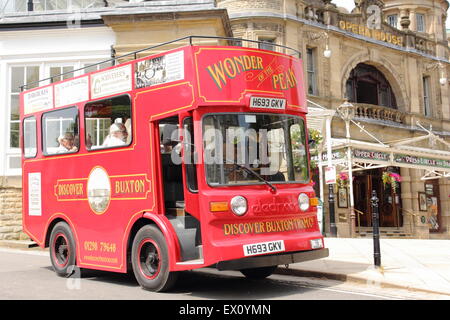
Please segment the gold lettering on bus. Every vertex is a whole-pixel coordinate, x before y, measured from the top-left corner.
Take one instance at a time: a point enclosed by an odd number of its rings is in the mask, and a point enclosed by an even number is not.
[[[145,180],[143,179],[132,179],[130,180],[121,180],[115,181],[115,193],[118,194],[127,194],[142,193],[146,192],[145,184]]]
[[[73,184],[60,184],[57,189],[58,191],[58,196],[80,196],[84,195],[84,188],[82,183],[75,183]]]
[[[224,224],[223,227],[224,235],[228,236],[244,234],[258,234],[262,233],[283,232],[299,230],[307,229],[315,227],[315,219],[312,217],[305,217],[303,218],[296,218],[292,219],[271,221],[261,222],[250,222],[244,223]]]
[[[221,90],[227,83],[227,79],[234,79],[238,75],[244,72],[252,70],[263,70],[263,61],[261,57],[255,56],[238,56],[234,57],[230,57],[218,62],[218,63],[207,66],[207,70],[217,87]]]
[[[287,71],[282,73],[276,74],[272,76],[272,80],[273,88],[276,89],[286,90],[292,88],[294,88],[297,84],[297,82],[294,71],[291,68]]]

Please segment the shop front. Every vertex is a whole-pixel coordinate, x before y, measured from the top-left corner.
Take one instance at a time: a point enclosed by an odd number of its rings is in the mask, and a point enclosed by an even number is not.
[[[347,138],[331,138],[329,144],[325,138],[323,143],[317,150],[316,162],[318,167],[316,181],[319,185],[320,197],[326,208],[326,215],[323,219],[325,232],[329,232],[330,214],[334,211],[338,237],[356,237],[372,231],[372,207],[371,198],[374,191],[379,201],[379,223],[383,234],[387,235],[416,238],[434,238],[447,237],[449,228],[446,214],[442,212],[442,203],[447,201],[449,189],[450,165],[450,147],[443,139],[424,128],[425,135],[407,139],[388,144],[380,141],[375,143]],[[330,210],[329,201],[329,188],[326,184],[324,173],[331,166],[336,168],[336,179],[332,189],[335,196],[334,210]],[[424,142],[433,141],[431,148],[423,148]],[[327,144],[331,150],[327,152]]]

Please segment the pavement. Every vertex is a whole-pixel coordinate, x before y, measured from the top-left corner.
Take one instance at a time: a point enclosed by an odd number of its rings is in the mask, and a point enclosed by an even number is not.
[[[381,259],[381,267],[374,267],[374,258],[373,239],[351,238],[325,238],[325,245],[329,250],[329,257],[290,265],[288,269],[279,267],[277,273],[329,279],[352,282],[363,283],[384,288],[398,288],[416,291],[445,295],[450,299],[450,240],[395,239],[380,239]]]
[[[295,264],[290,264],[288,268],[280,266],[275,273],[307,277],[322,278],[350,282],[360,283],[383,288],[396,288],[437,294],[447,296],[450,300],[450,240],[393,239],[380,239],[381,257],[381,267],[374,267],[373,248],[373,240],[358,238],[325,238],[325,245],[329,250],[329,257]],[[4,241],[0,241],[0,246],[29,250],[39,250],[32,241]]]

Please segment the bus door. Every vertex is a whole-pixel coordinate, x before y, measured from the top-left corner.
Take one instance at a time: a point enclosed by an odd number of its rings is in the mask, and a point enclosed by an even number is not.
[[[178,215],[183,211],[185,206],[183,184],[182,167],[179,156],[181,151],[181,146],[179,138],[179,116],[174,116],[172,117],[163,119],[159,121],[159,137],[161,165],[161,170],[160,174],[161,178],[164,204],[164,213],[167,215]]]
[[[167,217],[176,231],[180,244],[182,261],[196,260],[202,257],[202,251],[200,229],[200,223],[196,216],[198,216],[197,193],[197,183],[195,167],[193,160],[193,141],[191,142],[193,127],[192,117],[185,117],[181,120],[179,116],[173,116],[159,121],[160,152],[161,162],[161,177],[164,207],[164,213]]]

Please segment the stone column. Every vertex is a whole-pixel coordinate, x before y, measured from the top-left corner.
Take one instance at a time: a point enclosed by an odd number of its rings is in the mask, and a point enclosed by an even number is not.
[[[423,173],[423,170],[414,169],[410,169],[411,182],[412,202],[415,214],[418,214],[415,218],[415,233],[413,236],[420,239],[429,239],[429,234],[428,213],[424,211],[419,211],[419,207],[418,192],[425,192],[424,182],[420,179]],[[425,217],[425,220],[423,221],[422,217]]]
[[[444,237],[447,238],[450,236],[450,197],[449,199],[450,193],[450,182],[448,178],[443,178],[445,179],[439,179],[439,183],[440,189],[439,187],[440,200],[441,224],[443,229],[445,230],[443,234]]]
[[[416,208],[414,206],[414,196],[412,191],[411,178],[410,174],[411,169],[405,168],[400,168],[401,180],[402,178],[401,187],[401,198],[402,210],[401,214],[403,215],[403,228],[404,232],[414,234],[415,230],[415,220],[413,214],[417,214]]]
[[[416,31],[416,13],[415,9],[411,9],[409,13],[409,18],[411,22],[410,27],[409,29],[415,31]]]
[[[406,80],[408,81],[407,86],[409,86],[410,97],[410,101],[411,105],[409,106],[405,106],[405,110],[409,110],[410,112],[415,113],[421,114],[422,113],[420,108],[423,103],[420,98],[422,90],[421,85],[418,85],[422,82],[417,80],[417,75],[422,74],[421,73],[417,66],[417,59],[410,57],[406,58],[407,74]]]
[[[343,63],[344,65],[344,61],[342,61],[341,52],[341,45],[340,41],[341,41],[339,37],[330,37],[329,42],[329,48],[332,53],[330,59],[330,66],[329,73],[323,75],[324,78],[329,79],[330,87],[330,94],[332,98],[338,99],[338,101],[343,101],[341,100],[344,96],[346,92],[342,92],[342,81],[346,81],[347,79],[340,79],[342,68]]]

